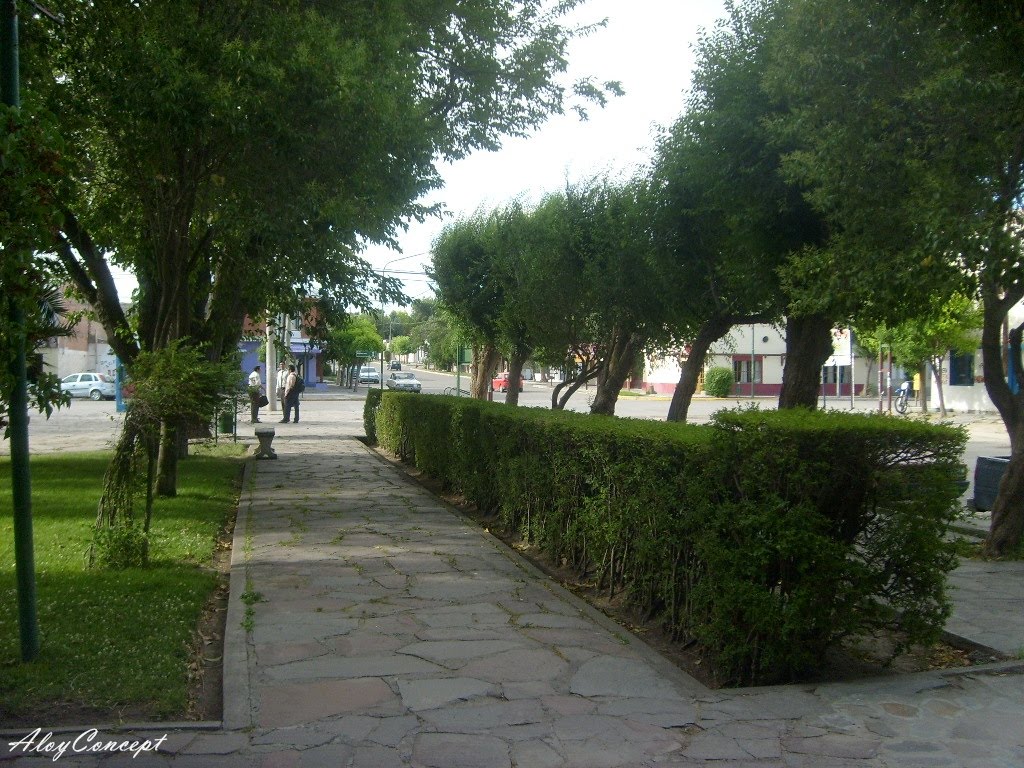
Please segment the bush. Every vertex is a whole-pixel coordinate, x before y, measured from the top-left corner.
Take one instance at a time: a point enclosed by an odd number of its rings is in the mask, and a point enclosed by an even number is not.
[[[378,440],[376,426],[376,418],[381,399],[381,389],[368,389],[364,404],[363,417],[364,429],[368,439],[371,444],[376,444]]]
[[[791,679],[811,669],[827,650],[849,636],[889,628],[910,643],[934,640],[948,615],[944,578],[956,560],[943,535],[956,513],[964,431],[878,416],[802,411],[725,411],[705,426],[588,417],[581,414],[506,407],[474,400],[387,392],[376,421],[381,444],[499,518],[504,527],[541,546],[556,563],[571,565],[611,595],[624,591],[639,610],[660,616],[675,638],[699,641],[711,656],[722,682],[764,682]]]
[[[704,390],[707,395],[714,397],[726,398],[730,395],[734,381],[734,374],[731,369],[724,367],[712,367],[706,373],[704,379]]]

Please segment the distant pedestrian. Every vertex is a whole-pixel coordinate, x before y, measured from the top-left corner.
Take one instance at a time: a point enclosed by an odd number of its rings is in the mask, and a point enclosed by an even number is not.
[[[289,423],[292,410],[294,408],[294,423],[299,423],[299,396],[300,390],[298,384],[298,378],[294,365],[288,365],[288,374],[286,378],[284,400],[284,417],[280,423]]]
[[[263,390],[263,385],[260,373],[261,369],[260,365],[255,365],[248,378],[248,391],[251,402],[251,418],[250,423],[259,423],[258,411],[262,404]]]
[[[283,409],[285,396],[285,389],[288,372],[284,361],[281,361],[278,366],[278,370],[276,376],[276,393],[278,401]]]

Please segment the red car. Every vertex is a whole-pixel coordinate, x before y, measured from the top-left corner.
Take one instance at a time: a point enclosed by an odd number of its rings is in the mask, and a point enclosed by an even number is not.
[[[492,381],[492,388],[494,391],[507,392],[509,387],[509,371],[499,373]],[[522,392],[524,388],[524,380],[522,376],[519,377],[519,391]]]

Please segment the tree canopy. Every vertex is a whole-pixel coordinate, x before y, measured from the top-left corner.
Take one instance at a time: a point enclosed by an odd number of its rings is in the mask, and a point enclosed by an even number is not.
[[[365,241],[390,242],[406,221],[432,213],[417,200],[440,183],[435,163],[499,145],[502,136],[527,134],[553,112],[619,91],[616,83],[584,83],[569,93],[560,81],[568,40],[590,28],[570,28],[562,20],[581,0],[483,0],[473,5],[401,0],[383,5],[365,0],[308,3],[298,0],[155,3],[65,2],[52,4],[65,20],[61,26],[26,25],[22,46],[26,87],[53,116],[69,150],[56,201],[60,216],[53,242],[38,245],[57,254],[50,265],[94,307],[116,353],[130,367],[140,350],[157,350],[183,338],[218,359],[236,348],[245,316],[260,317],[266,311],[305,314],[313,297],[328,317],[351,305],[364,308],[401,298],[398,280],[377,275],[358,254]],[[140,282],[134,316],[124,316],[111,275],[111,264],[129,268]]]
[[[946,0],[888,3],[877,0],[857,0],[839,5],[821,0],[786,1],[787,23],[776,36],[776,67],[766,80],[768,87],[789,98],[790,108],[774,127],[792,143],[785,161],[788,175],[803,186],[807,200],[828,220],[833,233],[830,251],[814,254],[801,264],[803,272],[829,275],[828,294],[851,294],[865,317],[911,317],[934,296],[950,297],[958,292],[981,299],[983,311],[982,343],[985,385],[1008,430],[1014,458],[993,513],[993,527],[986,547],[996,554],[1016,545],[1024,529],[1024,390],[1011,392],[1004,367],[1002,329],[1011,308],[1024,298],[1020,210],[1024,192],[1024,66],[1019,55],[1024,39],[1024,21],[1018,4],[977,4]],[[1021,374],[1020,327],[1011,330],[1010,364]]]

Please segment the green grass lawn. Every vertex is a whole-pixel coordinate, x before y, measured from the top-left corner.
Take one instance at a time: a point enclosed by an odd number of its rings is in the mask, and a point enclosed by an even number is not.
[[[217,580],[210,568],[218,532],[236,506],[240,483],[240,448],[229,444],[209,454],[193,456],[179,463],[178,497],[157,500],[153,513],[149,568],[112,571],[87,568],[87,557],[103,475],[111,455],[107,452],[32,456],[31,462],[34,547],[41,649],[36,661],[21,663],[14,559],[10,459],[0,459],[0,724],[32,712],[58,711],[62,707],[128,711],[154,718],[182,716],[187,704],[187,669],[198,617]]]

